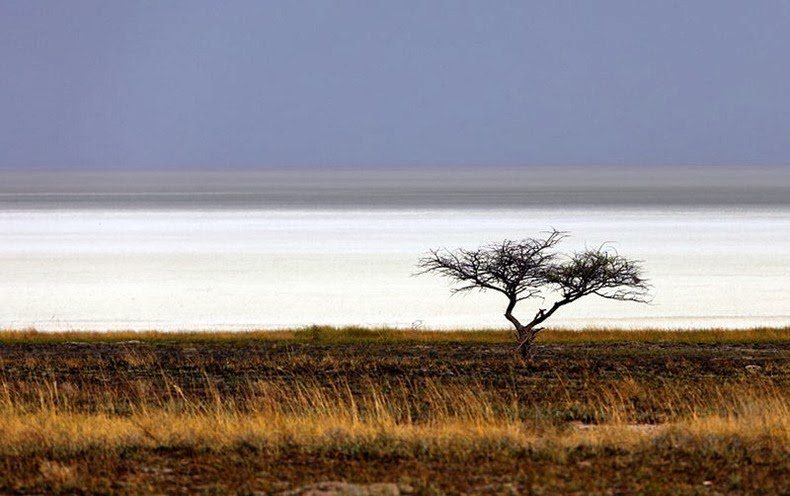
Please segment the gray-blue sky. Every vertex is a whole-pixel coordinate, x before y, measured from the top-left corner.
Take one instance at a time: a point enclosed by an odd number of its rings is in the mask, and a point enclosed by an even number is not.
[[[188,167],[451,165],[594,164],[769,165],[790,163],[790,63],[790,3],[783,1],[485,1],[160,1],[50,1],[0,2],[0,167]]]

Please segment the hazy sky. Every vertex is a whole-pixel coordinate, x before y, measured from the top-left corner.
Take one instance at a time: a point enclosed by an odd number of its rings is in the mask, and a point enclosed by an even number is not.
[[[6,1],[0,2],[0,167],[188,167],[320,166],[589,164],[790,165],[790,1],[617,1],[368,1]]]

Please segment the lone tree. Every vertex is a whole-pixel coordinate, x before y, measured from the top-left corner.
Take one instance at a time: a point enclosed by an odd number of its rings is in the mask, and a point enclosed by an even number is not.
[[[553,230],[544,238],[530,238],[518,241],[509,240],[485,245],[475,250],[459,249],[452,251],[445,249],[432,250],[418,262],[419,274],[436,273],[459,282],[460,286],[453,289],[453,294],[477,289],[481,291],[491,290],[504,294],[509,300],[503,316],[515,326],[517,343],[516,352],[526,359],[529,355],[533,341],[542,328],[538,327],[560,308],[587,295],[596,295],[612,300],[647,302],[648,287],[639,262],[625,258],[606,245],[564,255],[557,253],[554,248],[568,236],[565,232]],[[545,308],[540,308],[528,323],[522,324],[512,313],[518,302],[529,299],[541,299],[545,302],[550,295],[555,295],[554,302]]]

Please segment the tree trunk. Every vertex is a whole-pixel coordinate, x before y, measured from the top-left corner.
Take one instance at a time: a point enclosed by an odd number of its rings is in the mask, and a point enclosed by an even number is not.
[[[530,359],[532,348],[532,344],[539,332],[544,329],[541,327],[537,327],[553,314],[562,306],[578,298],[565,298],[554,303],[548,310],[540,309],[533,319],[527,325],[523,325],[516,319],[512,315],[512,310],[517,300],[513,297],[507,309],[505,316],[513,323],[517,330],[516,334],[518,343],[516,349],[516,353],[523,359]]]
[[[518,319],[513,316],[512,311],[518,301],[515,295],[511,295],[508,307],[506,308],[505,317],[512,323],[516,330],[516,335],[517,345],[514,351],[517,356],[525,360],[529,359],[532,351],[532,344],[537,334],[543,329],[536,327],[538,323],[542,321],[538,318],[545,320],[542,313],[534,320],[525,326]]]
[[[529,359],[531,356],[533,342],[538,332],[542,331],[542,328],[527,326],[520,326],[517,332],[517,339],[518,341],[516,349],[516,353],[523,359]]]

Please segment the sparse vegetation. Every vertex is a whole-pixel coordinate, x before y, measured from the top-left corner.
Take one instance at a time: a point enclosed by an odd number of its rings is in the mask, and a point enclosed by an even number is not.
[[[746,493],[783,494],[790,482],[790,329],[679,331],[545,331],[531,361],[524,365],[510,361],[510,331],[444,332],[316,328],[270,333],[73,333],[1,332],[0,346],[0,493],[124,493],[278,493],[323,481],[342,480],[353,483],[391,483],[388,494],[527,493]]]

